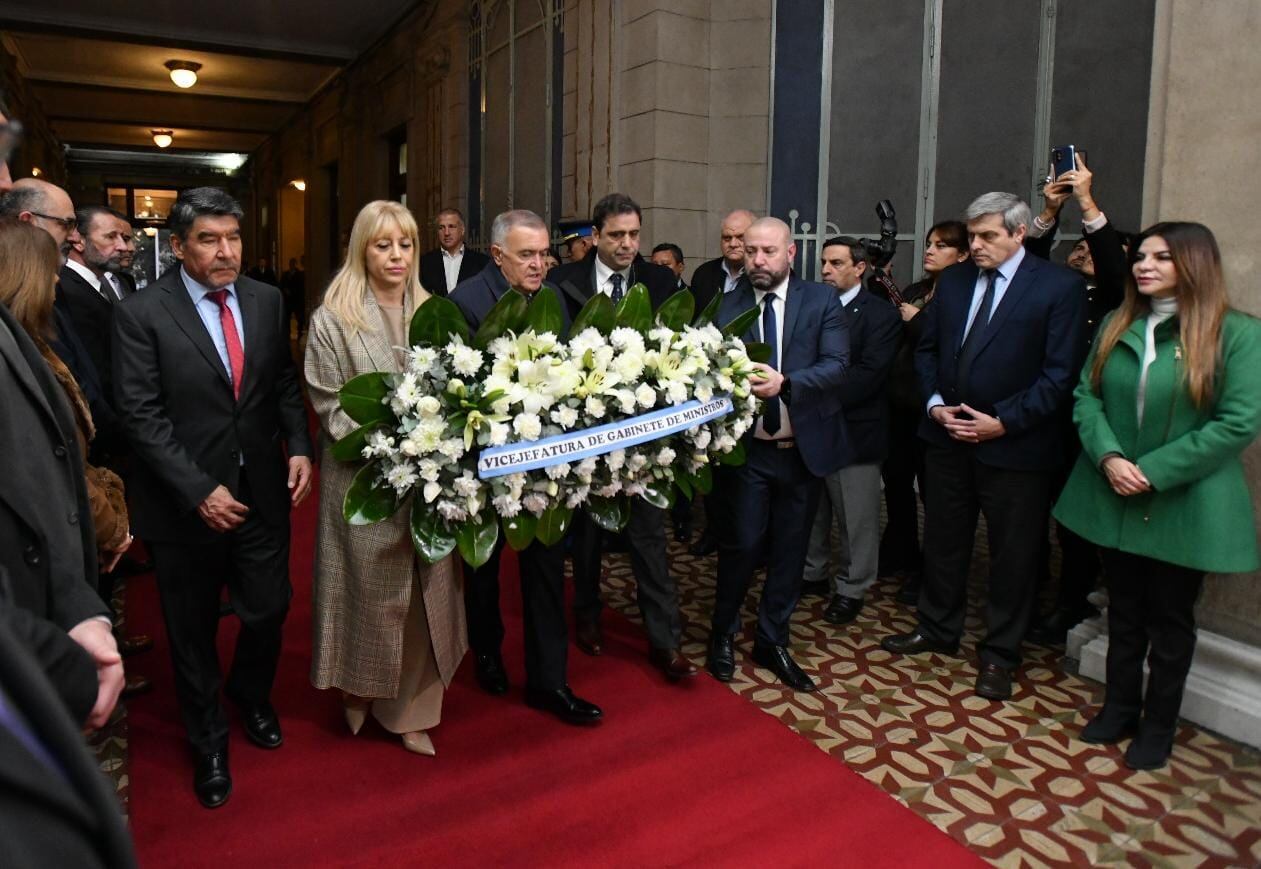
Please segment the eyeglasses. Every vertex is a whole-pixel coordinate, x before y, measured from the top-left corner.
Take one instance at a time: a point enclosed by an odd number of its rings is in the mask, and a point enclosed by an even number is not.
[[[14,150],[20,145],[24,131],[21,123],[17,121],[0,122],[0,162],[7,162]]]
[[[77,225],[77,218],[72,216],[70,217],[59,217],[36,212],[28,212],[35,216],[50,221],[59,225],[67,232],[73,231]]]

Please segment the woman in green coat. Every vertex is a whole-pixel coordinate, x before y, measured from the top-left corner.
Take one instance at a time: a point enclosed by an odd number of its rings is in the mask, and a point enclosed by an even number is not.
[[[1135,241],[1131,276],[1122,305],[1104,324],[1076,389],[1074,417],[1084,449],[1056,506],[1054,516],[1071,530],[1102,547],[1110,601],[1106,696],[1102,709],[1080,732],[1086,742],[1113,743],[1136,731],[1124,757],[1127,765],[1137,770],[1163,767],[1171,751],[1184,687],[1195,644],[1194,605],[1207,572],[1249,572],[1259,566],[1253,510],[1239,455],[1261,431],[1261,321],[1228,307],[1219,250],[1211,231],[1198,223],[1170,222],[1153,225]],[[1143,695],[1143,657],[1151,672]]]

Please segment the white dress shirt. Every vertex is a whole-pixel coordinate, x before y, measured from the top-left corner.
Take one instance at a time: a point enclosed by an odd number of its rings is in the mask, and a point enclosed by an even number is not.
[[[110,272],[105,272],[105,279],[117,300],[121,301],[124,297],[124,292],[121,285],[120,279],[114,274]]]
[[[215,347],[230,381],[232,374],[231,367],[218,304],[207,298],[207,294],[214,291],[193,279],[181,265],[180,274],[186,289]],[[227,285],[226,305],[232,313],[240,345],[244,349],[245,345],[244,324],[234,284]]]
[[[764,300],[769,293],[774,292],[776,297],[772,305],[776,321],[776,334],[771,338],[762,333],[762,316],[758,317],[757,326],[758,332],[764,342],[772,344],[776,349],[775,358],[778,362],[778,370],[783,374],[783,341],[784,319],[786,311],[786,297],[788,290],[788,276],[782,282],[771,290],[762,290],[754,289],[756,302],[761,314],[764,310]],[[773,435],[764,432],[762,416],[758,417],[755,428],[754,436],[759,439],[774,440],[791,438],[793,434],[788,408],[778,397],[765,399],[765,403],[775,401],[780,403],[780,427]]]
[[[1012,279],[1025,256],[1025,250],[1022,244],[1010,258],[998,266],[990,315],[991,319],[998,310]],[[963,335],[962,342],[966,340],[981,306],[988,281],[987,270],[982,269],[978,273],[969,310],[967,325]],[[931,408],[946,403],[939,392],[933,394],[928,401],[926,410],[931,416]],[[959,348],[945,348],[951,352]]]
[[[846,307],[851,304],[862,289],[862,283],[842,292],[839,297],[842,308]]]
[[[441,250],[443,261],[447,293],[451,293],[459,282],[459,274],[465,249],[463,244],[455,253],[451,253],[444,249]]]
[[[617,274],[622,275],[622,284],[621,288],[624,295],[630,288],[630,266],[616,273],[599,258],[598,254],[595,259],[595,291],[602,294],[611,296],[613,288],[612,275]]]
[[[92,288],[99,294],[108,301],[115,301],[110,296],[109,291],[102,288],[102,279],[95,274],[92,270],[85,265],[67,257],[66,265],[87,281]]]
[[[743,266],[733,274],[729,269],[727,261],[723,258],[721,265],[724,275],[724,285],[723,290],[724,294],[733,291],[737,285],[741,277],[745,274],[745,270]]]

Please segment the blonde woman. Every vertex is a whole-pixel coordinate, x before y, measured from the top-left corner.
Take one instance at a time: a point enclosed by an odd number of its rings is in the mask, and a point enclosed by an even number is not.
[[[468,646],[459,569],[452,557],[430,567],[419,562],[409,535],[406,509],[384,522],[368,526],[349,526],[342,517],[342,501],[356,469],[331,457],[330,445],[358,426],[340,408],[336,393],[346,381],[365,372],[401,370],[405,363],[408,324],[415,309],[429,297],[418,278],[418,227],[410,212],[397,202],[375,201],[364,206],[354,222],[345,261],[311,320],[305,363],[309,394],[324,433],[314,590],[312,683],[318,688],[340,688],[346,720],[352,733],[358,733],[369,713],[412,752],[431,756],[436,752],[428,732],[440,722],[443,694]]]

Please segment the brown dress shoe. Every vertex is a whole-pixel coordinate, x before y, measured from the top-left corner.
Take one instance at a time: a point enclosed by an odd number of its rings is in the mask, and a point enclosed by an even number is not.
[[[1012,695],[1012,684],[1011,671],[996,664],[983,664],[978,674],[975,691],[978,696],[991,700],[1002,701],[1009,699]]]
[[[146,692],[152,689],[152,685],[151,680],[146,676],[135,674],[130,674],[125,676],[125,684],[120,696],[124,698],[129,698]]]
[[[650,660],[666,677],[672,681],[697,675],[698,670],[688,659],[683,656],[678,648],[661,649],[653,648],[650,652]]]
[[[600,656],[602,652],[602,631],[599,621],[595,619],[587,619],[579,618],[576,623],[576,644],[581,651],[592,656]]]

